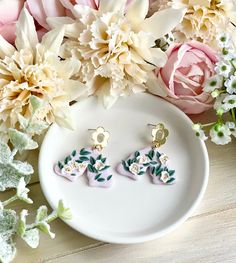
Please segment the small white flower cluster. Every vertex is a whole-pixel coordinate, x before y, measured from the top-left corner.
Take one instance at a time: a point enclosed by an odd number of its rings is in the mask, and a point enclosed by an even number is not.
[[[204,125],[198,124],[193,125],[193,129],[198,137],[203,140],[207,140],[208,138],[205,134],[203,130],[204,127],[211,126],[210,133],[211,140],[215,143],[220,145],[224,145],[231,142],[231,135],[236,136],[236,49],[231,38],[229,34],[223,33],[217,37],[218,44],[221,49],[221,52],[219,56],[219,60],[216,64],[215,70],[216,74],[207,80],[204,85],[204,91],[210,93],[215,100],[214,107],[217,113],[218,121],[214,123]],[[224,123],[222,115],[230,112],[231,117],[231,121]]]
[[[216,122],[210,130],[210,133],[211,141],[218,145],[223,145],[228,144],[232,140],[231,136],[232,134],[235,138],[236,136],[236,126],[234,122],[226,122],[225,124]],[[203,129],[204,125],[199,124],[195,124],[193,125],[193,129],[195,132],[197,137],[198,137],[202,140],[207,140],[208,138],[205,134],[204,130]]]
[[[206,81],[204,87],[204,91],[211,93],[214,98],[216,98],[214,107],[218,113],[221,113],[221,115],[231,110],[232,109],[236,108],[236,49],[231,38],[228,34],[224,33],[218,36],[217,38],[221,52],[220,56],[215,68],[216,75],[213,76]]]

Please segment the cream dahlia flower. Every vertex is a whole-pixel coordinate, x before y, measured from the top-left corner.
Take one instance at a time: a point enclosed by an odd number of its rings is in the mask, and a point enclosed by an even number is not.
[[[173,8],[181,8],[186,7],[187,11],[185,16],[182,22],[176,29],[178,33],[176,35],[179,39],[183,41],[193,39],[215,46],[215,41],[217,34],[222,32],[228,30],[230,26],[230,22],[236,23],[236,4],[235,0],[172,0],[171,4]]]
[[[76,58],[82,62],[79,79],[85,83],[89,87],[91,94],[96,94],[102,101],[105,107],[111,107],[120,96],[125,96],[130,94],[144,91],[146,88],[145,84],[151,71],[158,66],[163,66],[166,61],[166,54],[157,48],[151,48],[155,45],[154,41],[170,31],[181,21],[184,14],[184,9],[177,10],[173,9],[167,9],[156,13],[149,18],[146,18],[149,6],[149,0],[135,0],[125,9],[126,0],[113,1],[109,0],[101,0],[99,10],[95,10],[85,6],[77,5],[70,8],[76,20],[69,18],[49,18],[47,21],[52,27],[65,26],[65,35],[68,39],[63,46],[62,58]]]
[[[15,47],[10,44],[0,36],[0,132],[6,132],[8,127],[17,127],[19,123],[19,114],[27,118],[31,116],[31,112],[29,100],[32,95],[39,97],[44,101],[44,106],[38,113],[38,118],[45,120],[50,124],[55,120],[59,125],[70,127],[69,116],[68,114],[69,102],[86,93],[86,87],[80,81],[71,79],[79,72],[80,66],[79,60],[73,59],[63,60],[58,57],[60,47],[62,43],[64,35],[64,31],[63,27],[59,29],[52,30],[44,36],[41,43],[39,43],[35,28],[33,19],[24,7],[17,23],[17,27]]]

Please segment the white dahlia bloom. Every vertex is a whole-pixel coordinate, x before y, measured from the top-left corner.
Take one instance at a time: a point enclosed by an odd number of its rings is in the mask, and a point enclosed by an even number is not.
[[[69,107],[69,102],[86,93],[86,86],[79,81],[74,79],[79,70],[81,64],[78,59],[71,58],[67,60],[63,60],[59,58],[59,52],[64,36],[64,28],[55,29],[44,35],[41,43],[39,43],[33,19],[24,7],[17,23],[16,41],[14,46],[8,43],[4,38],[0,36],[0,131],[4,133],[10,127],[17,127],[19,123],[18,115],[22,115],[27,118],[31,117],[32,111],[30,107],[30,97],[33,95],[41,99],[45,102],[43,108],[38,111],[38,118],[47,121],[49,124],[55,121],[62,126],[71,127],[68,111]]]
[[[65,36],[69,39],[65,42],[62,56],[65,58],[71,57],[80,60],[82,64],[79,79],[88,85],[91,93],[98,96],[106,107],[111,107],[120,96],[125,96],[134,93],[145,91],[146,87],[145,85],[152,70],[158,66],[163,66],[166,61],[166,55],[158,48],[152,48],[155,44],[155,40],[163,36],[172,30],[182,20],[185,10],[181,9],[176,10],[171,8],[157,12],[153,16],[146,18],[149,6],[149,0],[133,0],[129,6],[125,8],[126,0],[113,1],[107,0],[101,0],[99,9],[95,10],[81,5],[69,6],[75,18],[50,18],[46,21],[53,27],[61,26],[65,25]]]

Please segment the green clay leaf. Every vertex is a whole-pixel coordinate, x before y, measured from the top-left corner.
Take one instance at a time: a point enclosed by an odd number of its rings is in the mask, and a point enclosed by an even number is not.
[[[134,154],[135,158],[139,157],[140,155],[140,154],[137,150]]]
[[[64,167],[62,163],[59,161],[58,163],[58,167],[61,169]]]
[[[110,175],[107,177],[107,181],[109,181],[112,177],[114,175]]]
[[[146,172],[142,171],[141,171],[137,174],[140,175],[142,175]]]
[[[152,160],[154,156],[154,150],[150,150],[149,155],[151,158]]]
[[[129,171],[129,170],[128,166],[127,166],[125,161],[123,160],[122,159],[122,164],[125,171]]]
[[[105,168],[100,169],[100,171],[103,171],[108,169],[109,168],[111,167],[107,165],[108,166],[103,167]]]
[[[101,173],[95,176],[95,180],[99,179],[99,178],[101,175]]]
[[[175,178],[171,177],[173,178],[171,178],[165,183],[169,184],[173,182],[174,180],[175,182]]]
[[[76,150],[73,150],[71,154],[73,157],[76,155]]]
[[[102,158],[101,161],[103,163],[105,163],[107,159],[108,158]]]
[[[88,164],[88,170],[92,173],[96,173],[97,172],[95,168],[90,164]]]
[[[84,149],[86,148],[82,148],[80,151],[80,155],[87,155],[92,153],[86,150]]]
[[[175,170],[169,170],[168,172],[170,176],[173,176],[175,174]]]
[[[102,155],[100,155],[102,154],[98,155],[97,160],[101,160],[102,159]]]
[[[84,156],[80,156],[80,159],[78,159],[82,162],[85,161],[89,161],[89,158]]]
[[[104,178],[100,178],[96,181],[100,182],[104,182],[106,180]]]
[[[156,155],[158,159],[159,159],[159,158],[161,155],[157,150]]]
[[[93,166],[96,162],[96,161],[91,155],[90,160],[90,162]]]
[[[27,134],[20,132],[15,129],[11,129],[11,127],[8,131],[9,137],[11,142],[16,149],[20,151],[26,150],[30,150],[38,148],[38,144],[30,138]]]

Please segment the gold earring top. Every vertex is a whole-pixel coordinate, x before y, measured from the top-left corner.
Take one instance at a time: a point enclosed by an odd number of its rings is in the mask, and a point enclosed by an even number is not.
[[[162,123],[160,123],[155,125],[151,124],[148,124],[148,126],[152,126],[153,127],[152,132],[152,144],[153,148],[158,148],[162,145],[165,144],[167,138],[169,134],[169,132]]]
[[[100,151],[107,146],[110,135],[111,134],[102,127],[98,127],[95,129],[88,129],[95,131],[93,132],[91,137],[94,143],[93,148],[94,148]]]

